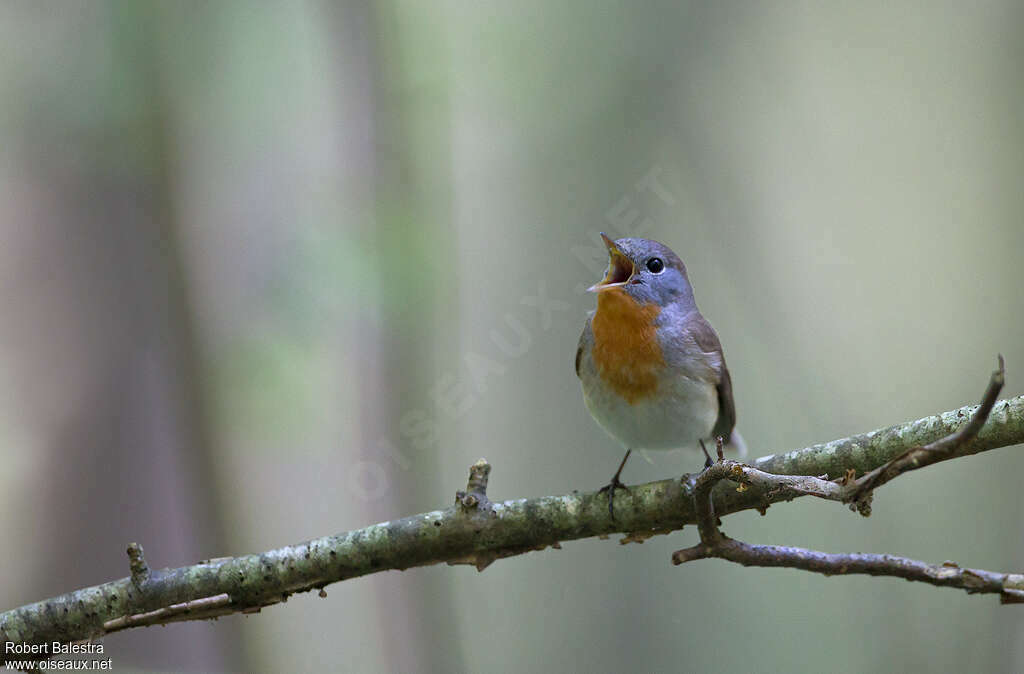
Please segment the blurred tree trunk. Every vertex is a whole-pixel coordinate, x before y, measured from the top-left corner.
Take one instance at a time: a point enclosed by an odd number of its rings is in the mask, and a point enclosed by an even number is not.
[[[158,49],[145,8],[129,3],[82,7],[73,40],[63,46],[62,57],[75,62],[81,49],[108,50],[107,70],[78,74],[95,86],[84,93],[95,98],[75,102],[94,111],[95,126],[71,137],[74,110],[52,109],[32,121],[19,165],[33,168],[20,175],[16,220],[4,237],[12,259],[33,260],[33,267],[19,270],[31,292],[10,295],[17,322],[5,321],[5,339],[12,339],[20,356],[16,369],[26,423],[42,437],[46,480],[31,492],[31,521],[46,523],[45,548],[34,554],[33,581],[24,588],[25,596],[58,592],[112,578],[127,570],[126,543],[141,541],[154,567],[194,562],[218,548],[222,533],[210,459],[202,374],[177,244],[170,112],[161,83]],[[232,669],[238,648],[237,627],[225,622],[215,632],[203,625],[183,626],[183,630],[146,630],[121,638],[112,656],[118,667],[144,662],[146,666],[190,670]],[[48,90],[33,105],[46,107],[48,97],[60,97],[64,92]],[[115,96],[101,86],[114,81]],[[55,88],[76,86],[58,79]],[[111,153],[124,163],[109,161]]]
[[[351,324],[354,352],[359,354],[357,372],[346,374],[359,382],[360,425],[356,435],[363,462],[382,472],[377,475],[362,475],[355,478],[384,479],[383,484],[368,485],[375,494],[360,505],[370,519],[386,519],[436,503],[438,487],[431,478],[437,463],[437,445],[418,451],[412,448],[400,432],[404,413],[421,406],[437,367],[435,354],[442,346],[437,329],[453,318],[443,293],[451,287],[455,267],[446,255],[452,234],[449,211],[450,177],[446,103],[418,96],[410,71],[423,67],[437,73],[438,65],[410,62],[407,45],[427,26],[409,19],[408,13],[391,6],[331,5],[333,28],[330,32],[340,68],[365,67],[366,88],[338,90],[339,99],[366,96],[368,143],[339,149],[346,163],[358,162],[362,176],[371,178],[372,215],[356,225],[355,237],[364,242],[377,289],[376,319]],[[377,587],[379,642],[403,646],[381,650],[390,671],[451,671],[464,668],[451,623],[437,617],[453,614],[446,578],[422,579],[403,574],[380,579]],[[348,199],[359,202],[358,194],[347,194]],[[348,125],[349,135],[360,128]]]

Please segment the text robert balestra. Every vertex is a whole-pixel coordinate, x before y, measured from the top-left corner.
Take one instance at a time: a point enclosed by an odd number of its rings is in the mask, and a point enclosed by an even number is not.
[[[5,654],[40,655],[104,654],[104,645],[99,643],[64,643],[55,641],[47,643],[35,644],[12,642],[5,642]]]

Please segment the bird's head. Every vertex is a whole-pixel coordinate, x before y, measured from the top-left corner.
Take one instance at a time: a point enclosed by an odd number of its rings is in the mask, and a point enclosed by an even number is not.
[[[614,240],[600,233],[609,253],[609,265],[604,279],[587,290],[598,293],[620,290],[640,304],[655,304],[662,307],[682,299],[692,300],[693,295],[684,264],[672,250],[657,241],[639,238],[625,238]]]

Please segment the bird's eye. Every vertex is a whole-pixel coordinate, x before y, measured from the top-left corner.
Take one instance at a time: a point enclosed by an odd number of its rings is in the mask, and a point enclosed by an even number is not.
[[[649,259],[646,263],[647,269],[651,272],[657,274],[661,273],[664,269],[664,262],[659,258],[655,257]]]

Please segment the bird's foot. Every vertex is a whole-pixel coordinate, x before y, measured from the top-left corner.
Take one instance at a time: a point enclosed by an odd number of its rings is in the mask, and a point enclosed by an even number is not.
[[[598,494],[608,492],[608,509],[610,516],[613,521],[615,520],[613,507],[614,495],[616,489],[622,489],[631,495],[631,490],[619,479],[619,475],[617,473],[612,479],[610,483],[598,490]]]

